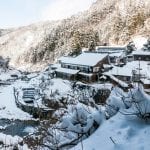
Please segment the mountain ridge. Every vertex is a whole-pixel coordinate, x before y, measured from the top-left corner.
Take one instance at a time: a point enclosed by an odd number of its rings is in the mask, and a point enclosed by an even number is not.
[[[61,56],[85,47],[89,47],[91,41],[96,45],[103,45],[104,43],[113,44],[117,44],[121,45],[126,44],[131,41],[134,36],[139,36],[149,37],[150,33],[150,10],[148,9],[150,5],[150,0],[135,0],[137,1],[129,0],[113,0],[109,1],[103,0],[97,0],[88,10],[72,16],[70,18],[58,21],[50,22],[51,21],[41,22],[27,26],[16,28],[6,32],[3,30],[0,35],[0,55],[5,58],[6,57],[10,57],[10,64],[16,68],[31,71],[35,71],[40,70],[48,64],[53,62],[57,60],[57,58]]]

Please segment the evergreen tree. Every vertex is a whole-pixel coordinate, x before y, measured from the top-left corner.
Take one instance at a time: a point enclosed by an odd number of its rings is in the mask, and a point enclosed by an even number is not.
[[[133,41],[132,41],[128,43],[127,46],[127,53],[131,53],[132,51],[136,50],[136,49],[135,45]]]
[[[143,50],[146,51],[150,51],[150,37],[147,41],[147,43],[143,45]]]

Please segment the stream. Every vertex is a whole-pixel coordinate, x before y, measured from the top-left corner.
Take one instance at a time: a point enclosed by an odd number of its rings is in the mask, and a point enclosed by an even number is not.
[[[28,135],[34,132],[39,125],[39,121],[29,120],[23,120],[25,121],[19,120],[14,120],[4,119],[0,119],[0,132],[4,134],[14,136],[18,136],[23,137]]]

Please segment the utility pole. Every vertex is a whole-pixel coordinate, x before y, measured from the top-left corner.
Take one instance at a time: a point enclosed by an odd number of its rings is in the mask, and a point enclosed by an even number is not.
[[[141,70],[140,66],[140,62],[141,58],[139,56],[139,69],[138,82],[138,88],[140,85],[140,68]]]

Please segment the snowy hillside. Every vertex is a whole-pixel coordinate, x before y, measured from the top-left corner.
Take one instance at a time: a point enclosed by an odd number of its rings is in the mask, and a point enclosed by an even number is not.
[[[80,143],[78,145],[71,149],[72,150],[81,150],[82,148],[86,150],[98,150],[101,148],[105,150],[125,150],[129,148],[136,150],[142,150],[140,149],[148,150],[150,146],[150,144],[148,140],[150,135],[150,131],[149,120],[146,121],[144,118],[140,118],[140,114],[138,117],[139,110],[143,115],[145,114],[149,115],[150,111],[150,96],[144,93],[142,89],[135,89],[128,95],[133,94],[132,96],[136,98],[135,99],[141,103],[139,109],[137,109],[138,107],[137,108],[138,103],[134,104],[133,102],[129,109],[127,109],[122,105],[120,99],[124,96],[120,93],[121,95],[117,97],[112,98],[114,94],[111,95],[110,98],[112,102],[108,102],[108,105],[109,104],[120,107],[118,112],[112,117],[108,120],[105,120],[96,131],[96,132],[87,139],[83,141],[83,143],[84,144]],[[125,103],[130,101],[131,99],[127,96],[128,98],[124,100]],[[117,88],[114,92],[118,95],[117,93],[119,92]]]
[[[139,150],[143,149],[148,150],[150,146],[150,144],[148,140],[146,139],[149,139],[150,130],[150,126],[144,122],[133,116],[125,116],[118,113],[117,115],[113,117],[109,120],[103,123],[99,129],[90,137],[84,141],[83,142],[83,148],[86,150],[99,150],[100,147],[105,150],[125,150],[129,148],[129,147],[132,149]],[[81,143],[80,143],[74,148],[71,149],[73,150],[81,150]]]
[[[143,149],[148,150],[150,145],[149,140],[150,108],[150,95],[146,94],[143,87],[139,82],[138,84],[134,83],[130,88],[127,83],[120,80],[122,84],[127,84],[128,90],[111,83],[110,81],[105,82],[100,80],[94,83],[89,83],[75,82],[70,80],[66,80],[56,77],[51,67],[46,68],[44,71],[40,72],[30,73],[18,71],[12,68],[4,68],[0,70],[0,102],[0,142],[2,142],[0,148],[8,147],[9,148],[14,148],[16,147],[25,150],[35,149],[36,150],[40,149],[45,150],[57,149],[62,150],[99,150],[100,147],[106,150],[119,150],[121,149],[126,150],[129,146],[133,149],[139,150]],[[131,68],[138,68],[137,61],[130,61],[125,66],[117,68],[127,70],[122,74],[126,74],[128,69],[128,75]],[[146,68],[144,64],[148,62],[141,61],[142,68],[141,73],[146,73]],[[113,72],[116,68],[116,65],[115,67],[107,73]],[[60,67],[59,63],[52,66]],[[50,110],[50,114],[46,112]],[[106,79],[104,75],[102,77]]]
[[[0,149],[5,150],[105,150],[150,150],[150,50],[150,0],[96,0],[89,9],[62,20],[40,22],[25,26],[8,29],[0,29]]]
[[[150,14],[149,10],[150,0],[144,0],[141,1],[137,0],[118,0],[120,1],[114,0],[107,2],[104,0],[97,0],[91,7],[90,9],[82,13],[80,13],[69,18],[61,21],[55,22],[42,22],[28,26],[15,29],[11,32],[5,35],[5,30],[1,30],[0,45],[0,55],[11,58],[11,64],[15,67],[22,69],[35,70],[39,70],[47,64],[52,62],[64,54],[68,54],[69,52],[79,50],[84,47],[89,47],[91,40],[94,45],[100,45],[105,43],[114,44],[125,44],[132,40],[137,35],[148,37],[150,32]]]

